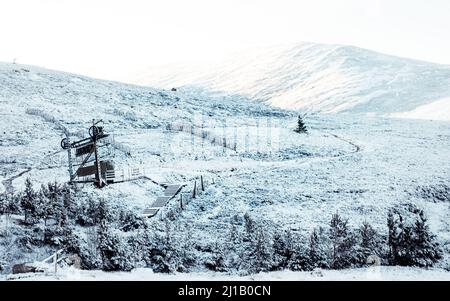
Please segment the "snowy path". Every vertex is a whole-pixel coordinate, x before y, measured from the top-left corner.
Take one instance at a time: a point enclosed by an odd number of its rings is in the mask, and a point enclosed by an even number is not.
[[[2,181],[2,183],[4,186],[7,193],[12,193],[14,192],[14,188],[12,184],[13,180],[14,180],[31,171],[32,169],[33,168],[29,168],[25,170],[16,175],[13,176]]]
[[[57,151],[50,154],[46,155],[40,163],[32,167],[29,167],[25,170],[21,172],[2,181],[3,186],[5,187],[5,191],[8,193],[13,193],[15,189],[13,185],[12,184],[14,180],[36,169],[39,170],[53,169],[61,167],[60,165],[43,167],[42,166],[45,159],[46,158],[50,157],[61,151]]]
[[[254,160],[244,161],[234,161],[226,162],[219,160],[216,162],[209,161],[205,162],[179,161],[175,167],[168,168],[160,167],[160,169],[171,170],[176,172],[180,170],[187,169],[193,172],[206,172],[214,173],[221,172],[232,169],[245,169],[242,171],[233,173],[233,175],[242,175],[253,172],[253,170],[257,170],[294,167],[302,166],[320,162],[328,161],[353,155],[361,151],[362,147],[359,145],[345,138],[329,132],[324,132],[326,136],[331,136],[351,145],[354,149],[352,151],[342,154],[322,156],[318,156],[312,158],[296,159],[280,161],[258,161]]]

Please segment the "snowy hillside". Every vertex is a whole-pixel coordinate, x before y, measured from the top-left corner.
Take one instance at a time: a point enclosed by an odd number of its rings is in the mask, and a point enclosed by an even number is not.
[[[367,254],[379,256],[383,265],[401,264],[418,267],[436,266],[439,275],[449,269],[450,231],[449,183],[450,179],[450,128],[448,122],[377,118],[339,114],[333,115],[311,114],[303,119],[308,133],[293,132],[298,123],[297,113],[231,94],[213,95],[202,89],[164,90],[100,80],[41,68],[3,63],[0,67],[0,218],[0,275],[10,274],[13,264],[41,261],[62,247],[82,258],[82,268],[93,270],[142,272],[142,268],[160,272],[204,273],[221,272],[231,276],[286,270],[336,269],[367,266]],[[90,183],[78,184],[56,200],[57,210],[43,210],[41,206],[48,206],[46,184],[56,181],[62,186],[67,180],[67,153],[61,150],[60,142],[65,131],[76,137],[85,137],[93,118],[102,119],[105,129],[114,139],[111,147],[102,149],[114,162],[118,172],[137,168],[142,176],[98,189]],[[410,224],[401,226],[412,231],[411,223],[422,221],[426,242],[400,254],[420,254],[403,259],[389,257],[387,216],[393,210]],[[141,214],[163,193],[162,183],[184,185],[181,195],[171,201],[153,218],[143,218]],[[339,224],[346,229],[342,237],[333,238],[331,217],[341,216]],[[349,243],[341,257],[331,257],[331,249],[341,240]],[[365,221],[370,233],[369,244],[363,245],[360,230]],[[391,276],[407,270],[387,269]],[[309,242],[314,236],[317,241],[312,252]],[[37,194],[23,192],[31,185]],[[99,271],[97,279],[110,279]],[[203,179],[205,183],[204,191],[199,188]],[[71,201],[61,206],[62,198]]]
[[[421,110],[424,105],[428,114],[403,114],[414,118],[435,119],[435,113],[439,113],[438,119],[450,120],[448,110],[441,112],[441,105],[430,105],[438,100],[448,107],[450,94],[450,66],[419,61],[391,56],[355,47],[348,46],[301,43],[296,45],[287,45],[239,52],[223,61],[206,64],[174,65],[139,70],[133,77],[135,83],[166,88],[185,86],[193,86],[205,88],[213,91],[243,95],[256,100],[260,100],[277,107],[307,111],[373,113],[379,115],[387,115]]]

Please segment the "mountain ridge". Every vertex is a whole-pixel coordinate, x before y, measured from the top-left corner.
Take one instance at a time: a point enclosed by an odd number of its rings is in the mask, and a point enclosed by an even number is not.
[[[305,111],[317,111],[327,113],[352,112],[382,115],[388,115],[411,112],[422,106],[450,97],[450,66],[384,54],[354,46],[307,43],[300,43],[289,46],[275,46],[254,51],[242,52],[229,57],[225,60],[204,66],[200,65],[178,64],[155,68],[135,76],[133,83],[165,88],[194,86],[208,89],[214,92],[238,94],[281,108]],[[450,114],[444,117],[450,121]]]

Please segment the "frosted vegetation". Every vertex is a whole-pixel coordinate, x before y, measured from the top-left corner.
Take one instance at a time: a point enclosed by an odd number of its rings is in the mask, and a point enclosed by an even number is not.
[[[387,216],[387,235],[378,232],[366,221],[356,229],[349,226],[348,220],[336,213],[332,215],[329,223],[313,229],[307,236],[284,229],[263,220],[256,220],[248,212],[241,216],[235,214],[223,229],[223,236],[201,243],[192,238],[192,227],[179,219],[181,208],[171,207],[164,218],[150,224],[121,202],[107,202],[93,193],[87,193],[72,185],[53,183],[41,186],[39,190],[35,190],[29,177],[25,183],[25,190],[18,193],[0,195],[0,211],[5,223],[1,233],[1,248],[0,271],[10,271],[12,261],[33,258],[37,249],[50,251],[64,248],[67,253],[79,255],[82,269],[101,269],[105,271],[129,271],[135,268],[147,267],[156,272],[187,272],[208,269],[213,271],[245,274],[289,269],[295,271],[310,271],[316,268],[329,269],[340,269],[370,265],[376,261],[380,264],[391,265],[430,267],[443,257],[442,250],[435,236],[431,232],[423,211],[413,206],[390,210]]]

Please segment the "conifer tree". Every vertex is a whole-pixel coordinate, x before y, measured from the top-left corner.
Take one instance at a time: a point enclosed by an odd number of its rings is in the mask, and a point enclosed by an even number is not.
[[[251,240],[252,238],[250,237],[254,234],[255,228],[255,223],[253,219],[248,212],[244,214],[245,231],[246,235],[246,239]]]
[[[257,273],[263,271],[269,271],[272,267],[273,263],[272,262],[272,252],[270,244],[270,238],[262,228],[263,227],[259,227],[256,229],[253,241],[251,243],[251,248],[252,248],[249,259],[253,259],[249,271],[253,273]]]
[[[389,263],[392,265],[430,267],[442,258],[442,251],[439,244],[436,239],[435,235],[430,232],[423,210],[415,210],[409,213],[415,214],[415,222],[412,224],[405,221],[402,214],[396,210],[390,210],[388,214],[388,223],[389,235],[388,242],[390,251],[389,254]]]
[[[35,204],[37,196],[37,194],[33,188],[33,186],[30,178],[27,178],[25,182],[25,189],[23,195],[22,195],[20,203],[24,213],[24,220],[27,224],[31,222],[31,217],[34,215],[35,211]]]
[[[7,197],[6,193],[0,193],[0,216],[6,214],[7,212],[7,206],[8,200],[7,202]]]
[[[99,222],[98,231],[98,247],[102,263],[102,269],[106,271],[129,271],[134,268],[134,262],[130,247],[125,239],[120,237],[118,234],[114,233],[107,219],[108,213],[104,212]]]
[[[313,230],[309,238],[309,247],[308,254],[311,268],[328,268],[330,267],[329,263],[329,259],[330,255],[328,243],[328,237],[326,237],[325,232],[323,228],[320,227]]]
[[[331,256],[331,267],[335,269],[340,269],[345,268],[351,266],[352,262],[352,253],[351,253],[355,243],[354,238],[350,232],[348,225],[348,220],[344,219],[336,212],[332,217],[330,224],[329,239],[330,237],[332,251]]]
[[[274,261],[274,269],[283,269],[287,268],[292,259],[294,254],[296,250],[292,233],[289,229],[287,231],[280,233],[281,232],[275,233],[273,240]]]
[[[227,267],[225,255],[225,246],[217,241],[213,245],[211,257],[206,263],[206,267],[210,269],[211,270],[218,272],[223,272],[227,271]]]
[[[293,130],[297,133],[307,133],[307,129],[305,124],[301,115],[299,115],[297,120],[297,124],[295,130]]]
[[[379,257],[383,256],[383,247],[384,243],[381,237],[373,227],[365,220],[357,232],[358,236],[357,246],[355,246],[355,259],[359,265],[363,265],[367,264],[367,261],[370,256],[374,255]]]

